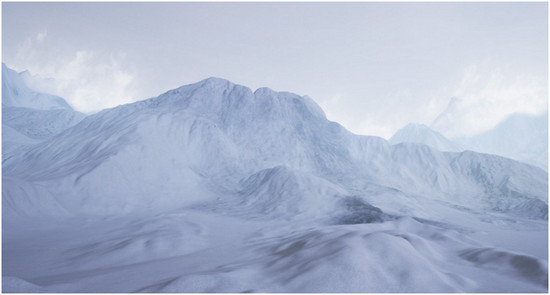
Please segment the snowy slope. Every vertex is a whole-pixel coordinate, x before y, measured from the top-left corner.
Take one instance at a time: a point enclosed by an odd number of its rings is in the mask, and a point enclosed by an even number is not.
[[[336,123],[327,120],[322,110],[308,97],[262,88],[255,91],[215,77],[163,93],[158,97],[110,109],[89,116],[73,126],[3,160],[3,211],[5,263],[3,277],[8,275],[11,289],[77,292],[399,292],[548,291],[541,278],[547,275],[547,240],[547,172],[506,158],[470,152],[449,153],[411,142],[392,145],[381,138],[354,135]],[[505,238],[518,234],[532,241],[529,246],[515,244]],[[38,227],[33,233],[25,229]]]
[[[58,133],[74,125],[83,119],[86,115],[67,109],[40,110],[16,107],[4,107],[2,115],[3,124],[17,130],[22,134],[32,139],[43,140],[49,138]]]
[[[398,130],[388,141],[392,144],[396,144],[406,142],[410,142],[414,143],[425,144],[434,148],[441,151],[456,152],[460,152],[465,150],[465,148],[459,144],[449,140],[439,133],[431,129],[427,126],[423,124],[410,123],[404,127]]]

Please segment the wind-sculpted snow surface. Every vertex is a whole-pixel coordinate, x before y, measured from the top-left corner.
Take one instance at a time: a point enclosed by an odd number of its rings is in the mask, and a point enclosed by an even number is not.
[[[38,110],[25,108],[11,107],[4,107],[2,115],[3,124],[17,130],[24,135],[32,139],[39,140],[47,139],[74,125],[83,119],[84,115],[80,113],[65,109],[53,110]]]
[[[72,126],[3,158],[3,276],[10,276],[3,290],[66,292],[504,292],[547,292],[547,260],[547,173],[541,169],[496,156],[468,152],[458,153],[441,152],[424,145],[406,143],[393,145],[380,138],[355,135],[328,119],[310,98],[263,88],[254,91],[215,77],[172,90],[158,97],[110,109],[89,116]],[[529,245],[517,244],[516,239],[529,240]]]

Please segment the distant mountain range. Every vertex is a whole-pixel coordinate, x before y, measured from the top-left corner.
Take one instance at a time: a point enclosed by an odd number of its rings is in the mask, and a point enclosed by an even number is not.
[[[425,125],[411,123],[397,131],[389,140],[390,143],[395,144],[405,142],[412,142],[428,145],[442,151],[449,151],[458,152],[470,150],[482,153],[493,154],[509,158],[533,165],[548,170],[548,113],[538,116],[533,116],[522,114],[513,114],[492,129],[476,136],[449,138],[431,128],[440,126],[444,123],[449,124],[452,115],[451,108],[447,108],[429,127]],[[454,98],[450,104],[451,106],[456,98]]]
[[[427,126],[423,124],[410,123],[396,132],[388,141],[392,144],[397,144],[405,142],[424,144],[432,147],[441,151],[460,152],[466,150],[463,146],[448,139],[438,132],[431,129]]]

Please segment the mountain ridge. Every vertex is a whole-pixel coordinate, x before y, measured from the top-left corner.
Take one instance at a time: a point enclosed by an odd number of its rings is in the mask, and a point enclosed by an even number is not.
[[[497,179],[515,177],[515,170],[531,175],[531,180],[525,180],[536,187],[548,185],[537,171],[505,159],[490,157],[492,162],[515,168],[501,176],[495,176],[494,167],[488,167],[478,175],[486,173],[498,178],[487,183],[478,183],[463,166],[477,165],[461,161],[465,154],[444,153],[418,145],[404,144],[392,146],[386,141],[372,137],[354,135],[336,123],[328,121],[318,109],[310,105],[311,101],[295,94],[262,88],[253,92],[249,88],[218,78],[209,78],[196,83],[176,88],[154,98],[105,110],[90,116],[59,134],[25,152],[5,160],[4,169],[6,175],[25,178],[32,182],[52,182],[49,187],[71,203],[73,185],[87,187],[90,191],[82,196],[92,199],[102,196],[98,203],[112,204],[130,202],[122,207],[142,206],[137,201],[119,197],[127,190],[148,205],[148,195],[159,189],[166,192],[166,202],[187,203],[177,198],[173,191],[193,191],[184,188],[176,179],[189,179],[184,185],[203,191],[197,184],[211,186],[218,182],[234,188],[239,180],[266,168],[284,166],[323,178],[354,191],[373,183],[415,194],[426,194],[445,199],[447,194],[458,195],[470,194],[472,190],[488,198],[486,185],[492,187],[500,185]],[[507,196],[502,187],[491,192]],[[543,199],[545,195],[542,190],[535,193],[537,199]],[[104,185],[115,181],[119,187],[110,186]],[[178,176],[168,176],[173,169]],[[349,171],[354,171],[355,176],[349,175]],[[124,175],[133,175],[130,180]],[[59,180],[63,180],[64,185],[59,185]],[[194,196],[188,199],[198,201]],[[52,163],[50,159],[60,159]]]
[[[458,137],[453,139],[449,139],[444,135],[423,124],[410,123],[398,130],[389,140],[390,143],[395,144],[406,142],[422,143],[442,151],[463,152],[461,151],[470,150],[482,153],[497,155],[539,167],[547,171],[548,169],[548,134],[547,130],[548,122],[548,112],[544,114],[536,116],[517,113],[513,113],[492,129],[477,135]],[[443,116],[451,108],[447,108],[442,114]],[[452,98],[450,105],[458,98]]]

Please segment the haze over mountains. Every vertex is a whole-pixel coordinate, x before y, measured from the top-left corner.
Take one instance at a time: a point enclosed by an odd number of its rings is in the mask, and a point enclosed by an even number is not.
[[[3,93],[3,125],[13,129],[3,135],[3,145],[9,142],[12,148],[3,150],[3,291],[8,292],[450,292],[544,292],[548,291],[547,222],[548,215],[547,174],[542,169],[498,156],[468,152],[443,152],[422,144],[406,143],[392,145],[380,137],[353,135],[337,123],[328,121],[322,109],[310,98],[264,88],[255,91],[223,79],[211,78],[166,92],[161,96],[105,110],[85,117],[64,106],[67,116],[50,114],[65,103],[42,93],[23,98],[15,94],[34,93],[5,67],[2,84],[12,88]],[[48,134],[39,133],[44,122],[56,122]],[[33,120],[16,121],[31,111]]]
[[[475,150],[476,151],[499,155],[537,166],[538,166],[548,171],[548,113],[538,116],[532,116],[520,114],[516,114],[512,115],[491,130],[475,136],[460,139],[456,139]]]
[[[453,130],[448,125],[452,123],[453,113],[453,103],[457,98],[452,98],[448,108],[429,126],[421,124],[410,124],[397,131],[388,141],[394,144],[405,142],[411,142],[425,144],[443,151],[454,151],[459,152],[467,150],[503,156],[536,166],[548,170],[548,113],[537,116],[516,113],[511,115],[492,129],[476,135],[448,138],[436,130]]]

